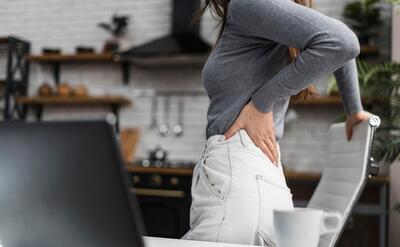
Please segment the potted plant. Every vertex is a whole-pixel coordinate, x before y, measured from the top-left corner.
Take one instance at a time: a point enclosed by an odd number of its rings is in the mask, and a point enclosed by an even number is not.
[[[126,34],[130,18],[129,16],[125,15],[121,15],[113,14],[112,18],[110,23],[103,23],[105,22],[98,23],[98,26],[108,32],[111,36],[111,38],[105,42],[105,44],[103,48],[103,52],[106,53],[112,52],[114,53],[118,51],[120,38],[125,34]]]
[[[347,3],[344,8],[342,16],[344,17],[345,21],[350,25],[357,35],[359,39],[361,45],[369,45],[371,38],[377,35],[379,31],[379,28],[382,24],[381,15],[381,8],[376,6],[376,4],[380,0],[359,0],[353,2]],[[397,0],[388,0],[391,1],[399,1]]]

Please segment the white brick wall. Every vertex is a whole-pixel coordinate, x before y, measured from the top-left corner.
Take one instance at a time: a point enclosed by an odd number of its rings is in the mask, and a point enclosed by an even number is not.
[[[169,33],[170,23],[171,2],[166,0],[87,0],[83,1],[71,0],[0,0],[0,36],[17,35],[32,41],[33,53],[40,53],[43,46],[61,47],[64,53],[72,53],[77,45],[85,45],[94,46],[99,52],[108,35],[96,26],[98,22],[107,21],[114,12],[131,15],[133,19],[130,25],[129,32],[123,42],[126,45],[136,45]],[[204,135],[208,97],[185,97],[185,132],[183,138],[169,137],[162,137],[155,131],[149,129],[150,120],[151,98],[134,96],[134,89],[156,89],[160,90],[185,89],[202,90],[200,69],[139,69],[131,66],[131,80],[128,86],[122,85],[120,68],[116,65],[104,63],[84,63],[80,64],[63,64],[61,78],[73,84],[80,83],[86,84],[92,94],[122,94],[133,100],[134,105],[123,110],[121,114],[121,127],[140,127],[142,131],[141,143],[137,154],[140,158],[146,156],[148,151],[159,144],[170,151],[170,159],[198,159],[205,140]],[[292,169],[305,170],[320,170],[321,158],[327,128],[342,111],[340,107],[328,112],[325,108],[298,108],[299,119],[293,124],[287,124],[285,136],[282,140],[282,154],[283,162]],[[45,119],[88,118],[104,116],[105,111],[101,109],[85,108],[78,109],[64,108],[45,109]],[[30,93],[34,95],[39,84],[44,80],[53,81],[50,67],[44,64],[32,64]],[[316,0],[315,9],[339,19],[343,5],[347,0]],[[213,43],[216,35],[215,22],[208,13],[202,20],[202,36]],[[171,100],[171,125],[176,123],[176,99]],[[5,62],[3,58],[0,62],[0,76],[4,74]],[[320,92],[324,92],[326,82],[321,82],[317,87]],[[383,47],[388,47],[387,39],[383,38]],[[2,51],[0,48],[0,57],[4,58]]]

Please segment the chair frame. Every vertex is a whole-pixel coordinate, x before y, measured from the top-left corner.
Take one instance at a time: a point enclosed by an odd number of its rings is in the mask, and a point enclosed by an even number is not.
[[[379,117],[377,116],[371,116],[368,121],[369,121],[370,129],[369,142],[368,151],[367,151],[369,155],[366,176],[363,180],[360,191],[363,191],[367,183],[368,178],[378,175],[379,169],[379,165],[375,164],[374,161],[373,157],[371,155],[372,143],[376,129],[380,126],[381,121]],[[349,219],[349,217],[352,213],[361,196],[362,193],[359,193],[351,204],[351,208],[345,216],[344,215],[343,222],[343,226],[340,230],[338,234],[335,235],[333,242],[333,246],[337,246],[338,241],[341,237],[344,231]]]

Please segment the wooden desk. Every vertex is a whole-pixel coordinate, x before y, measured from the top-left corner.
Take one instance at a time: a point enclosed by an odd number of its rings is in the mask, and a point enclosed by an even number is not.
[[[38,121],[42,121],[43,107],[62,106],[103,106],[110,107],[112,112],[116,117],[116,121],[117,132],[119,129],[119,111],[120,107],[131,105],[131,101],[121,96],[98,96],[76,97],[57,97],[55,96],[51,97],[47,97],[30,96],[26,97],[16,97],[16,104],[20,104],[25,112],[30,107],[34,108],[36,112],[36,117]]]
[[[145,236],[143,238],[145,245],[145,247],[249,247],[253,245],[241,245],[237,244],[221,243],[216,242],[198,241],[189,240],[175,239],[167,238],[149,237]]]

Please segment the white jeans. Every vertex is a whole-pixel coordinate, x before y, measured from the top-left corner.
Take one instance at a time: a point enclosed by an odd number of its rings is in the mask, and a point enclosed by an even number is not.
[[[201,158],[194,168],[192,183],[192,202],[190,212],[190,229],[181,239],[185,239],[257,245],[276,246],[276,240],[273,228],[273,209],[288,209],[293,208],[292,195],[290,190],[287,186],[280,160],[280,152],[278,143],[279,167],[275,166],[270,160],[252,141],[246,131],[242,129],[226,141],[223,135],[214,135],[208,139]]]

